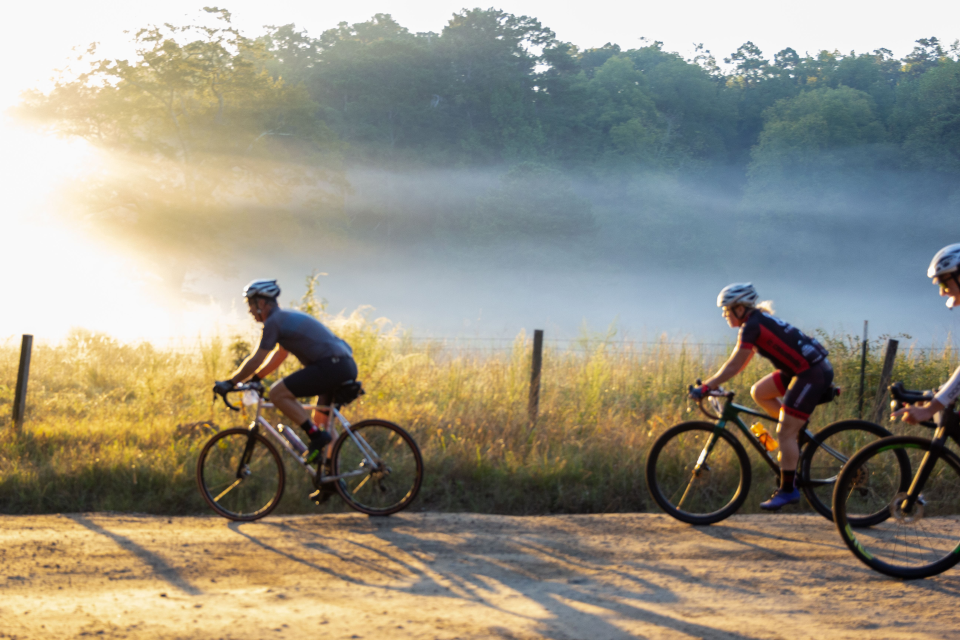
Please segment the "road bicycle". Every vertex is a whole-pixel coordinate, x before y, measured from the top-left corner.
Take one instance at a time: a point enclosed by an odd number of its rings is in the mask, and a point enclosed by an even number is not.
[[[845,466],[838,479],[833,498],[837,528],[843,540],[856,557],[872,569],[893,577],[909,579],[925,578],[945,571],[960,562],[960,456],[947,447],[949,439],[960,445],[960,421],[955,404],[940,411],[938,420],[922,422],[922,426],[934,429],[933,439],[914,436],[895,436],[872,444],[858,451]],[[893,409],[931,400],[934,392],[906,390],[899,381],[890,387]],[[890,517],[882,526],[866,531],[855,531],[848,525],[859,513],[885,508]],[[903,458],[910,461],[902,481],[898,481],[897,474],[903,466]]]
[[[266,516],[278,505],[284,491],[286,474],[278,448],[288,453],[311,477],[316,490],[331,484],[344,501],[353,509],[372,516],[387,516],[408,507],[417,495],[423,480],[423,463],[421,453],[414,439],[402,427],[384,420],[370,419],[350,424],[339,410],[363,393],[361,383],[352,381],[343,385],[335,392],[330,406],[302,404],[305,410],[329,410],[326,428],[336,436],[332,445],[330,475],[324,475],[321,464],[316,468],[305,460],[307,447],[290,427],[279,425],[275,427],[262,416],[262,410],[275,407],[264,398],[262,385],[258,382],[239,385],[221,396],[226,406],[235,411],[241,410],[227,399],[228,393],[245,393],[244,402],[256,407],[254,419],[249,427],[230,428],[215,434],[202,448],[197,465],[197,480],[201,495],[213,510],[222,516],[235,521],[252,521]]]
[[[778,421],[767,414],[733,403],[734,393],[717,388],[698,401],[699,411],[716,422],[694,421],[684,422],[668,429],[652,445],[646,464],[646,481],[652,498],[666,513],[679,520],[694,525],[709,525],[720,521],[735,513],[746,500],[752,480],[751,462],[744,447],[727,426],[735,424],[780,482],[779,460],[744,423],[740,415],[745,414],[774,423]],[[845,420],[831,424],[814,435],[806,425],[798,436],[801,450],[798,466],[797,483],[812,507],[823,516],[832,520],[831,498],[837,475],[849,456],[868,443],[892,435],[881,426],[863,420]],[[853,526],[867,526],[888,517],[888,513],[881,509],[876,512],[858,516]],[[832,386],[818,404],[832,401],[840,391]]]

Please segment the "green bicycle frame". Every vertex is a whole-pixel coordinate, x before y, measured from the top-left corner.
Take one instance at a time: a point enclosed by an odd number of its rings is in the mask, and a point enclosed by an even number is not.
[[[698,459],[694,472],[698,474],[701,467],[713,449],[719,437],[718,433],[727,427],[728,422],[737,426],[749,442],[778,478],[782,472],[777,459],[763,445],[740,418],[740,414],[746,414],[775,423],[779,420],[768,415],[733,402],[732,395],[727,395],[719,418],[716,423],[714,432]],[[815,442],[826,452],[838,460],[844,463],[848,460],[847,456],[818,440],[810,430],[805,426],[797,437],[802,443]],[[798,485],[802,483],[807,485],[820,486],[835,483],[836,477],[822,479],[812,479],[798,480]]]

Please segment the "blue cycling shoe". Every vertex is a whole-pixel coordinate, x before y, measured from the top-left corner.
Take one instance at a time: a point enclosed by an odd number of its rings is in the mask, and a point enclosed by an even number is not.
[[[778,510],[787,505],[798,503],[800,499],[800,493],[799,489],[795,488],[791,491],[786,491],[779,489],[774,493],[770,499],[759,504],[760,508],[764,510],[771,511]]]

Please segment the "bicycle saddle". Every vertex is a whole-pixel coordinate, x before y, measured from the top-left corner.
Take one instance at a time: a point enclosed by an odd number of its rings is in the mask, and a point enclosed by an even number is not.
[[[817,403],[818,405],[828,403],[832,401],[841,394],[841,388],[833,385],[829,386],[818,400]]]
[[[362,387],[362,382],[351,380],[341,384],[339,388],[334,391],[334,403],[341,406],[348,404],[365,393]]]

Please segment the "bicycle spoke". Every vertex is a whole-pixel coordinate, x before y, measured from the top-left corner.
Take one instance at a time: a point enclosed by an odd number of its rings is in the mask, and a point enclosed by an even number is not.
[[[234,488],[242,482],[242,478],[238,479],[227,487],[224,491],[217,495],[214,499],[215,502],[218,502],[225,496]]]
[[[214,436],[204,447],[198,460],[197,477],[202,495],[211,507],[225,517],[235,520],[253,520],[264,516],[278,504],[284,488],[284,471],[277,451],[264,437],[247,429],[236,428],[224,431]]]
[[[837,523],[846,542],[857,557],[873,568],[898,577],[923,577],[938,573],[958,562],[956,551],[960,542],[960,467],[953,458],[941,457],[930,461],[932,468],[918,499],[909,512],[903,511],[907,494],[899,489],[898,471],[895,456],[908,456],[912,470],[920,470],[920,462],[930,445],[927,439],[897,436],[867,448],[857,455],[844,470],[840,478],[842,494],[838,493],[837,503],[838,515]],[[886,508],[889,518],[869,529],[860,529],[855,532],[842,526],[850,513],[856,513],[870,507],[883,496],[887,496]],[[858,490],[865,485],[871,490],[864,497]]]
[[[341,474],[355,469],[364,471],[363,475],[353,476],[345,475],[337,487],[341,495],[353,508],[372,515],[386,515],[404,508],[413,500],[419,490],[423,475],[422,461],[419,450],[409,435],[396,425],[381,420],[367,420],[352,426],[353,438],[348,433],[338,440],[333,453],[336,473]]]
[[[362,481],[358,484],[356,486],[353,491],[355,492],[359,492],[359,491],[367,482],[370,479],[371,475],[367,474]]]
[[[745,497],[749,484],[749,461],[744,450],[734,437],[723,431],[717,432],[714,425],[701,422],[690,422],[678,425],[665,432],[654,444],[647,462],[646,475],[652,497],[669,514],[683,521],[695,524],[706,524],[721,520],[736,511]]]

